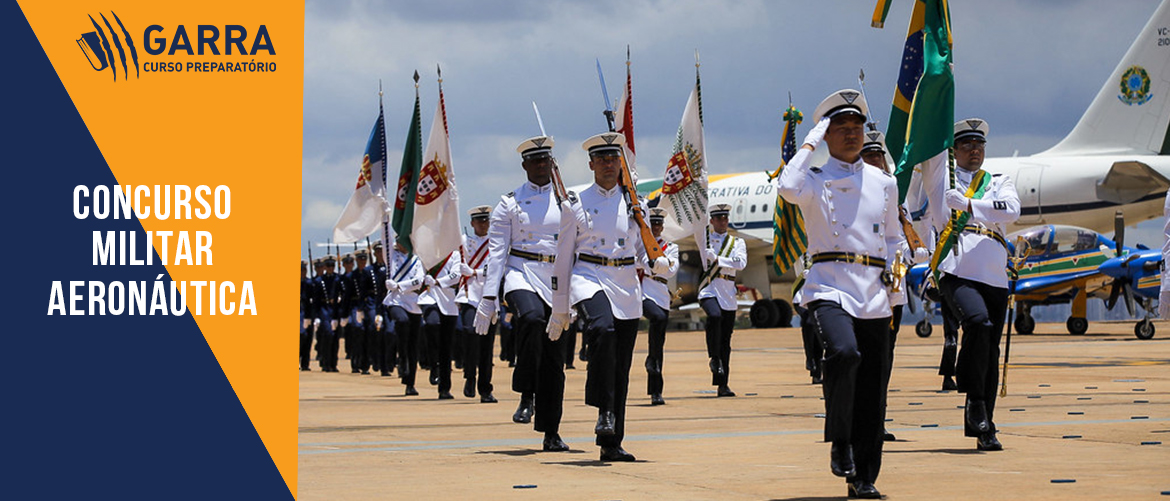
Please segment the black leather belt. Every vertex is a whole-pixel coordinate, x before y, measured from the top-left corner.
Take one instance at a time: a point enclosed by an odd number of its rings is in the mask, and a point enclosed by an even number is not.
[[[719,278],[728,280],[733,281],[736,279],[735,275],[726,274],[720,273],[715,276],[715,278]]]
[[[965,225],[962,232],[969,233],[973,233],[989,237],[997,241],[1006,249],[1007,247],[1007,243],[1004,237],[995,231],[983,227],[972,225]]]
[[[544,255],[536,253],[528,252],[516,249],[510,249],[509,255],[525,259],[534,261],[551,263],[555,262],[556,256],[552,255]]]
[[[651,276],[653,277],[648,277],[655,281],[665,285],[668,285],[668,279],[662,277],[656,276]]]
[[[886,265],[885,259],[859,254],[847,252],[825,252],[812,255],[809,261],[813,264],[827,262],[850,263],[876,267],[884,269]]]
[[[588,263],[606,266],[627,266],[635,264],[635,257],[628,257],[615,259],[598,256],[587,254],[578,254],[577,257],[580,260]]]

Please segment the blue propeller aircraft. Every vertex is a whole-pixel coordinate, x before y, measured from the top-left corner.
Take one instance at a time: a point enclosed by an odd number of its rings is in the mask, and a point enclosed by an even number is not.
[[[1107,308],[1112,309],[1121,297],[1132,316],[1136,301],[1144,308],[1146,317],[1135,326],[1135,335],[1141,339],[1151,339],[1155,329],[1149,317],[1160,286],[1161,252],[1140,245],[1136,248],[1123,247],[1124,224],[1119,213],[1115,222],[1116,241],[1084,228],[1062,225],[1045,225],[1032,227],[1009,235],[1008,242],[1013,242],[1022,237],[1029,245],[1028,257],[1020,267],[1015,292],[1016,316],[1012,327],[1021,334],[1032,334],[1036,325],[1030,311],[1032,306],[1071,303],[1072,310],[1065,327],[1072,334],[1084,334],[1087,330],[1086,308],[1087,298],[1094,297],[1104,300]],[[922,263],[912,268],[907,276],[908,285],[920,298],[924,297],[928,265]],[[921,337],[929,337],[931,329],[928,318],[916,324],[916,333]]]

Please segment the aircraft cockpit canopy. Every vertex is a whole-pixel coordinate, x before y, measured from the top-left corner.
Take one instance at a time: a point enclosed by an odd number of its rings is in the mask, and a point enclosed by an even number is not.
[[[1028,256],[1051,255],[1079,252],[1096,248],[1098,244],[1099,233],[1083,228],[1064,225],[1044,225],[1030,228],[1012,234],[1008,240],[1014,243],[1017,236],[1021,236],[1028,242],[1030,249]]]

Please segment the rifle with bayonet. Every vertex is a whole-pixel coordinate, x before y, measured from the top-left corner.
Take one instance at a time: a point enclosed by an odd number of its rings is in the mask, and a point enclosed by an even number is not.
[[[563,183],[558,164],[555,157],[550,150],[549,154],[552,165],[551,172],[551,178],[553,186],[553,192],[558,205],[568,198],[567,191]],[[542,136],[547,136],[537,104],[533,101],[532,103],[537,122]]]

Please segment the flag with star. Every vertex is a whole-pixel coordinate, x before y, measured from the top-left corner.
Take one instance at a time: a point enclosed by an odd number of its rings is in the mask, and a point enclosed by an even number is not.
[[[774,235],[772,252],[774,270],[778,276],[784,274],[807,249],[807,236],[804,230],[804,221],[799,207],[786,201],[777,194],[774,211],[773,224]],[[790,105],[783,116],[785,122],[781,152],[781,166],[773,173],[769,175],[769,180],[774,179],[795,154],[797,150],[795,135],[796,126],[802,121],[802,113]]]

